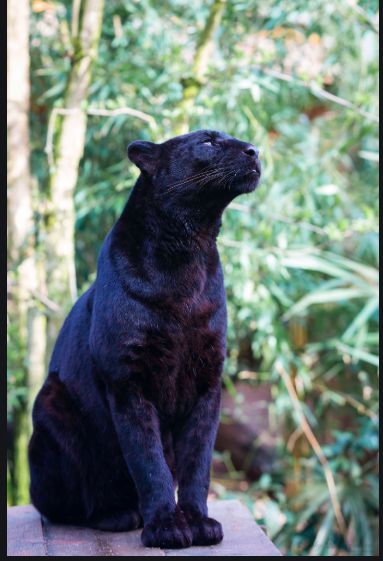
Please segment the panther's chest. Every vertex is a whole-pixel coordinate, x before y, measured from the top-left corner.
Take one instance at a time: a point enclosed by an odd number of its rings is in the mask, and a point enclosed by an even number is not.
[[[157,329],[151,331],[148,339],[151,368],[146,375],[147,387],[151,397],[156,403],[158,409],[166,414],[182,413],[191,409],[197,398],[219,382],[225,355],[225,325],[219,321],[220,305],[206,300],[197,307],[192,308],[187,306],[182,310],[178,307],[177,313],[169,313],[164,315]]]

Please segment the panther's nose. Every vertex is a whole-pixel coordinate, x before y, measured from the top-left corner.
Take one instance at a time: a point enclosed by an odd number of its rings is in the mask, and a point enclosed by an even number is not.
[[[258,149],[254,146],[250,144],[243,149],[243,152],[248,156],[258,158],[259,154],[259,149]]]

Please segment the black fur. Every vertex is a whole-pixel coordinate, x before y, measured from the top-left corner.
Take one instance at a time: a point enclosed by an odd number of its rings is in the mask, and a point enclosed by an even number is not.
[[[50,363],[48,376],[36,399],[33,411],[34,430],[29,447],[32,502],[49,520],[115,531],[130,530],[143,525],[142,540],[144,545],[177,548],[218,543],[223,537],[221,525],[208,517],[206,505],[211,457],[218,424],[222,368],[226,350],[226,306],[222,272],[216,245],[223,210],[236,195],[254,190],[260,177],[259,153],[253,146],[222,133],[203,130],[174,138],[162,144],[136,141],[128,147],[129,158],[140,168],[141,173],[121,216],[105,239],[98,261],[97,280],[76,303],[66,319],[57,340]],[[173,492],[178,481],[178,504]]]

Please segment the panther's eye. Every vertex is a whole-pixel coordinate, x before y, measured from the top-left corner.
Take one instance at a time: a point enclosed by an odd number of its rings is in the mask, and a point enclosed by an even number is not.
[[[209,146],[213,146],[213,142],[210,140],[206,140],[201,143],[204,145]]]

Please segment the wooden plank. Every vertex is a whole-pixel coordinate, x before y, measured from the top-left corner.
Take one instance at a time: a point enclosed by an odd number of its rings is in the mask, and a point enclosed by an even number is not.
[[[43,535],[40,515],[31,505],[14,507],[7,509],[7,556],[47,556],[47,551]]]
[[[44,521],[32,506],[15,507],[8,509],[8,556],[35,556],[220,556],[280,556],[281,554],[257,524],[246,507],[236,500],[209,501],[209,515],[223,523],[224,539],[222,543],[215,546],[205,547],[194,547],[178,550],[164,550],[157,548],[146,548],[142,546],[140,538],[141,530],[130,532],[105,532],[81,527],[57,525]]]
[[[100,534],[99,538],[104,539],[106,533],[107,535],[108,542],[112,548],[113,554],[111,555],[122,556],[165,556],[165,552],[158,548],[147,548],[143,546],[140,538],[142,530],[136,530],[136,531],[120,533],[101,532],[101,531],[96,534]]]
[[[212,501],[208,503],[209,516],[218,520],[223,525],[224,539],[220,544],[214,546],[204,547],[193,547],[181,550],[165,550],[166,556],[282,556],[279,551],[256,523],[248,509],[239,500],[226,500],[224,501]]]
[[[94,537],[94,533],[92,529],[85,528],[74,526],[57,525],[43,520],[43,531],[47,546],[47,552],[48,556],[96,556],[100,554],[97,542]]]
[[[62,526],[43,521],[43,529],[47,545],[47,553],[51,556],[165,556],[164,552],[160,549],[143,548],[140,540],[141,530],[129,532],[107,532],[80,527],[70,526]]]

